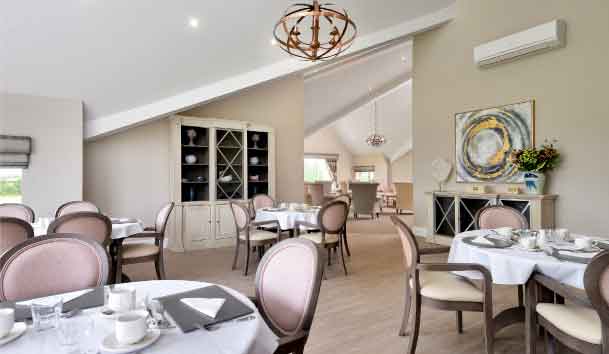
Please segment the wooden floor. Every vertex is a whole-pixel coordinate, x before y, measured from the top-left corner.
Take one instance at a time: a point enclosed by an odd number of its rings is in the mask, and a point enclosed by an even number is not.
[[[349,236],[352,256],[348,263],[349,276],[345,277],[340,267],[335,264],[328,269],[328,278],[323,284],[311,335],[305,352],[312,354],[340,353],[344,354],[351,353],[371,354],[376,353],[405,353],[409,338],[397,336],[403,308],[403,292],[404,284],[400,243],[397,234],[387,233],[393,231],[386,216],[378,220],[364,220],[350,221],[349,230],[353,233]],[[423,308],[421,333],[417,353],[442,354],[470,354],[483,353],[481,313],[464,313],[464,333],[460,335],[456,333],[455,314]],[[242,276],[241,270],[230,271],[233,248],[184,253],[166,252],[166,267],[168,278],[206,281],[226,285],[247,294],[253,294],[253,272],[247,277]],[[500,332],[497,339],[495,353],[524,353],[524,325],[515,325]],[[494,290],[495,312],[516,304],[516,288],[497,286]],[[154,279],[154,268],[152,264],[127,265],[126,272],[134,281]],[[424,261],[444,261],[446,256],[432,256]],[[250,269],[255,269],[255,258]],[[404,217],[410,222],[413,217]],[[540,354],[544,346],[539,346]]]

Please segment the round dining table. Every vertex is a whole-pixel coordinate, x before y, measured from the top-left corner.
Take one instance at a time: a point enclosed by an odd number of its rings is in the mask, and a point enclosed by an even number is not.
[[[293,230],[297,221],[301,221],[314,224],[317,224],[318,220],[317,220],[320,208],[311,207],[313,208],[265,208],[257,210],[255,221],[257,222],[277,220],[279,223],[281,230]]]
[[[129,219],[111,218],[112,224],[112,230],[111,237],[113,240],[126,238],[130,236],[144,231],[144,225],[142,221],[134,219]],[[34,235],[37,236],[45,235],[47,233],[47,229],[50,223],[51,218],[47,218],[44,222],[39,219],[39,221],[31,224],[34,231]]]
[[[161,330],[161,336],[154,344],[138,352],[144,354],[193,354],[197,353],[216,354],[272,354],[278,346],[278,338],[268,327],[252,302],[244,295],[233,289],[221,287],[242,302],[253,309],[254,313],[250,320],[244,321],[234,320],[220,324],[218,328],[213,330],[198,330],[183,334],[177,327]],[[37,332],[29,324],[26,332],[22,336],[0,348],[0,352],[14,354],[51,353],[62,353],[63,349],[60,345],[57,330],[53,329]],[[208,283],[192,281],[163,280],[128,283],[114,286],[135,289],[138,304],[148,295],[151,298],[161,297],[212,285]],[[94,322],[93,334],[90,339],[100,344],[105,337],[113,333],[114,320],[103,317],[99,307],[84,310],[75,316],[90,316]],[[70,297],[71,293],[66,293],[65,297]]]

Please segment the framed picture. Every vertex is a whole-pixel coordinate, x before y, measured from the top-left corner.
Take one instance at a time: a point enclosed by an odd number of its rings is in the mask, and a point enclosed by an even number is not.
[[[534,146],[535,113],[534,100],[502,106],[455,114],[455,139],[456,147],[455,151],[457,182],[468,183],[523,183],[523,176],[511,163],[509,159],[513,150]]]

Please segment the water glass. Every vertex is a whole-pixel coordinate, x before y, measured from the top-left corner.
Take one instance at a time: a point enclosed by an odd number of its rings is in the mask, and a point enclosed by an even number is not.
[[[89,316],[78,316],[80,317],[68,318],[63,318],[59,320],[58,329],[58,335],[59,343],[64,353],[92,354],[97,353],[97,343],[94,331],[95,327],[93,318]]]
[[[36,331],[42,331],[53,328],[57,328],[58,323],[60,316],[62,312],[63,305],[63,301],[59,300],[56,304],[48,305],[32,303],[31,307],[33,326]]]

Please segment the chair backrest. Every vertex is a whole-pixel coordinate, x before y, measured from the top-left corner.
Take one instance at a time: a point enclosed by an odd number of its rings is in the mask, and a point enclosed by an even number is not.
[[[323,184],[319,183],[310,183],[312,184],[308,184],[308,188],[311,199],[311,204],[318,206],[323,204],[324,202],[324,191]]]
[[[249,212],[247,208],[237,203],[230,201],[229,204],[233,215],[236,228],[237,232],[238,233],[248,228],[250,223],[251,219]]]
[[[29,239],[34,237],[34,232],[32,226],[27,222],[21,219],[12,217],[0,217],[0,255],[21,243]]]
[[[376,201],[378,183],[351,183],[350,186],[352,193],[352,202],[353,208],[355,213],[370,214],[374,213],[374,208]]]
[[[275,206],[275,202],[273,198],[268,195],[264,194],[258,194],[253,197],[252,200],[254,211],[264,208],[271,208]]]
[[[292,335],[302,331],[310,331],[319,295],[323,270],[318,248],[309,240],[295,238],[282,241],[270,248],[265,254],[258,267],[255,280],[256,296],[259,303],[259,309],[271,329],[280,337]]]
[[[54,220],[49,226],[47,232],[50,234],[76,234],[105,246],[110,242],[112,230],[112,224],[110,219],[105,215],[95,212],[77,212],[64,215]]]
[[[584,274],[584,286],[588,297],[592,305],[597,311],[602,322],[605,328],[609,326],[609,251],[604,251],[594,257],[588,265]]]
[[[100,213],[100,209],[97,206],[90,202],[84,201],[70,201],[60,206],[55,213],[55,217],[58,218],[58,217],[72,213],[81,212],[93,212]]]
[[[335,197],[332,201],[342,201],[348,204],[348,209],[349,211],[352,201],[352,199],[350,195],[346,193],[344,193]]]
[[[161,207],[161,208],[158,212],[155,221],[155,231],[160,234],[164,235],[167,223],[168,223],[169,217],[174,207],[174,202],[169,202]]]
[[[516,229],[528,229],[529,225],[525,217],[516,209],[506,206],[496,205],[498,206],[490,206],[480,209],[476,214],[476,224],[478,229],[492,229],[504,227],[510,227]]]
[[[329,234],[337,234],[342,231],[347,221],[348,213],[348,205],[346,202],[338,200],[334,200],[323,205],[318,215],[318,224],[322,232]]]
[[[420,260],[418,243],[411,229],[400,218],[396,216],[391,217],[392,222],[396,228],[401,241],[404,258],[404,264],[407,274],[408,275],[412,274],[416,268],[416,265]]]
[[[396,197],[396,206],[398,209],[409,210],[413,210],[413,184],[404,182],[394,182]]]
[[[105,250],[98,244],[75,235],[60,234],[35,237],[20,244],[4,254],[0,258],[0,301],[19,301],[106,285],[109,269],[108,255]]]
[[[33,210],[28,206],[23,204],[17,203],[5,203],[0,205],[0,217],[11,217],[20,219],[25,221],[32,224],[35,220],[35,214]]]

